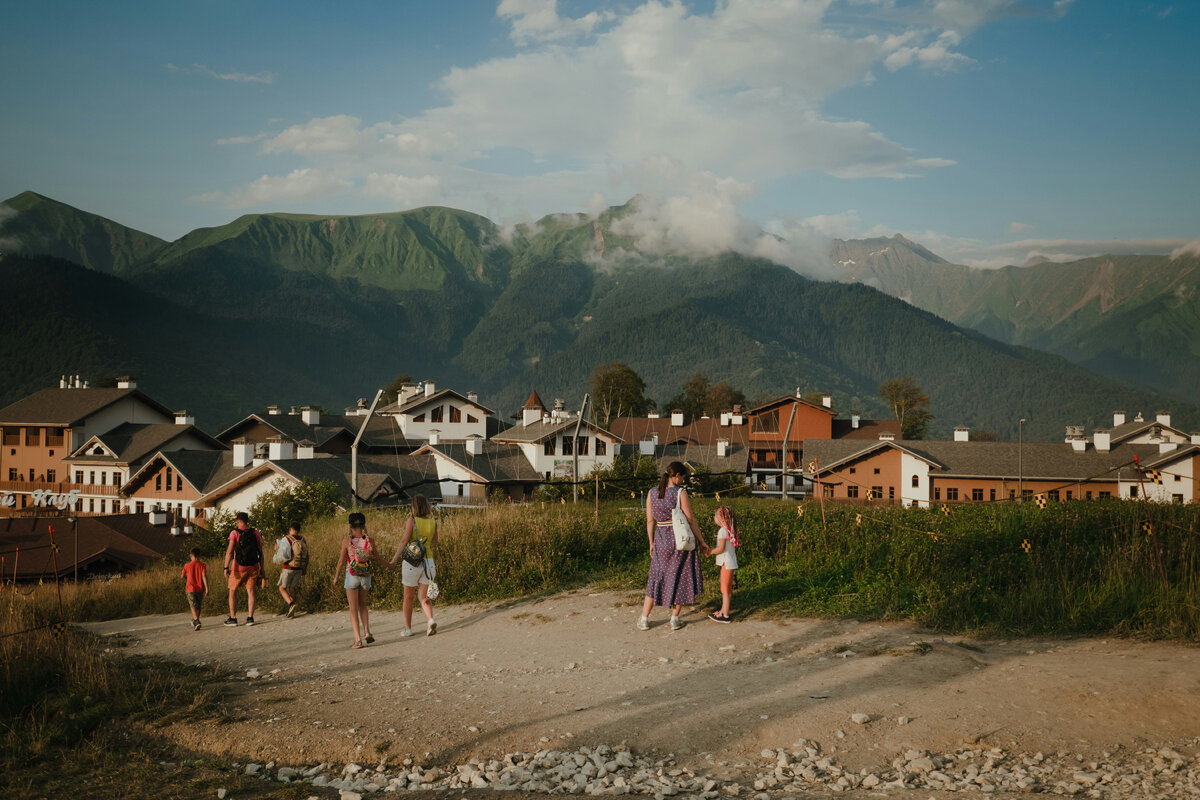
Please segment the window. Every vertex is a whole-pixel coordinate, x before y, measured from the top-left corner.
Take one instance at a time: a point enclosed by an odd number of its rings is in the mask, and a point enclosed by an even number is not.
[[[1050,501],[1056,502],[1060,502],[1060,493],[1058,489],[1048,491],[1048,497]]]
[[[443,422],[444,416],[444,408],[441,406],[431,409],[429,413],[430,423],[439,423]]]
[[[458,496],[461,496],[460,497],[464,495],[464,485],[461,483],[459,483],[457,488],[458,490]]]
[[[183,487],[182,486],[182,477],[177,472],[176,477],[176,491],[182,491]]]
[[[162,491],[162,474],[160,473],[155,475],[155,491]]]
[[[880,474],[880,468],[876,467],[875,467],[873,471],[873,474],[878,475]]]
[[[823,484],[822,488],[823,492],[823,496],[827,499],[832,499],[834,496],[834,486],[830,484]]]
[[[1172,494],[1172,503],[1177,504],[1183,504],[1183,494]]]
[[[478,419],[472,415],[468,414],[467,419],[468,424],[478,424]]]
[[[895,486],[888,486],[888,496],[889,500],[895,500]]]
[[[1177,482],[1181,481],[1181,475],[1177,474],[1174,475],[1174,480]]]
[[[556,440],[553,438],[549,438],[544,443],[544,455],[548,456],[552,456],[556,454]]]
[[[26,446],[36,446],[40,445],[41,435],[40,437],[41,429],[36,427],[31,427],[26,429]]]
[[[577,438],[578,446],[578,454],[582,456],[589,454],[590,447],[589,446],[589,438],[586,436],[581,436]]]
[[[875,485],[877,486],[872,486],[871,490],[870,499],[875,500],[882,499],[883,495],[882,486]]]
[[[607,453],[607,441],[601,438],[597,437],[595,441],[595,451],[596,456],[605,456]]]
[[[941,499],[941,490],[939,487],[935,487],[933,491],[934,491],[934,495],[933,499],[936,501]]]
[[[1073,497],[1073,493],[1071,490],[1067,490],[1066,493],[1066,499],[1070,501]]]
[[[946,494],[946,499],[949,501],[957,501],[959,498],[958,491],[958,487],[947,487]]]
[[[1138,495],[1138,487],[1134,486],[1130,486],[1129,497],[1132,498],[1136,498]]]
[[[89,513],[95,513],[95,500],[90,498],[88,502],[89,504]]]
[[[415,422],[425,422],[425,417],[424,413],[419,415],[415,416],[413,420]]]
[[[100,476],[100,481],[101,485],[107,485],[107,473],[101,471]]]
[[[993,488],[989,490],[989,499],[994,502],[996,499],[996,489]]]
[[[971,497],[972,501],[979,502],[983,500],[983,488],[973,488],[971,491]]]
[[[64,433],[62,428],[49,428],[46,433],[46,442],[47,446],[60,446],[64,444]]]
[[[75,483],[79,484],[83,484],[83,472],[80,470],[75,470]]]
[[[56,470],[52,469],[48,469],[46,473],[46,480],[49,482],[56,482]]]
[[[1100,491],[1098,495],[1100,499],[1101,498],[1106,498],[1111,497],[1111,493],[1107,491]]]
[[[1085,499],[1089,500],[1093,499],[1091,490],[1087,490],[1085,494]]]
[[[757,415],[753,419],[752,428],[752,432],[757,433],[779,433],[779,411],[777,409],[766,413]]]
[[[1015,497],[1015,490],[1010,489],[1008,493],[1009,500],[1010,499],[1014,499]]]
[[[859,494],[859,487],[855,485],[847,485],[846,492],[847,498],[858,498]]]
[[[461,409],[455,406],[450,406],[450,417],[449,421],[452,423],[457,423],[461,422]]]
[[[913,499],[910,504],[910,507],[915,508],[919,507],[919,503],[917,499]]]
[[[913,488],[919,488],[919,475],[913,475],[911,480],[911,484]]]
[[[120,485],[120,473],[115,471],[112,474],[112,481],[113,485]]]
[[[102,499],[100,503],[100,513],[107,513],[107,501]]]
[[[95,485],[95,471],[89,471],[89,478],[88,483],[94,485]]]
[[[3,431],[3,444],[6,446],[16,446],[20,445],[20,428],[6,427]]]
[[[573,455],[572,444],[572,438],[564,436],[562,439],[562,455]]]
[[[165,471],[166,475],[165,479],[166,489],[168,491],[170,491],[172,486],[172,481],[173,473],[172,468],[168,466]]]
[[[141,501],[137,501],[135,504],[135,513],[140,514],[144,513],[144,503]]]
[[[29,478],[28,478],[31,482],[36,480],[35,473],[35,469],[30,467],[29,472]]]
[[[855,474],[856,472],[856,467],[850,467],[848,470],[849,474]]]
[[[19,476],[17,468],[9,467],[8,478],[10,481],[14,481],[19,480]]]

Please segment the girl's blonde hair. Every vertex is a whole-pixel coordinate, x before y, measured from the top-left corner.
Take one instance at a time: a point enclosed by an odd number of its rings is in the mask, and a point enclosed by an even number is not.
[[[411,503],[411,509],[414,516],[423,518],[431,516],[432,512],[431,506],[427,498],[422,494],[417,494],[413,496]]]
[[[729,541],[734,546],[738,546],[738,529],[736,515],[731,507],[721,505],[716,510],[716,516],[720,521],[721,525],[729,532]]]

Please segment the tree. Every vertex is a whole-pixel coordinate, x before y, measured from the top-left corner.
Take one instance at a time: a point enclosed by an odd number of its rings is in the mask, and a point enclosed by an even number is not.
[[[706,397],[704,412],[710,416],[717,416],[723,411],[730,409],[735,405],[741,405],[745,403],[745,395],[740,391],[736,390],[723,380],[711,387]]]
[[[705,415],[714,416],[736,404],[745,403],[744,393],[734,389],[725,381],[721,381],[714,385],[702,373],[695,373],[683,385],[681,392],[667,401],[665,411],[672,412],[677,409],[683,410],[685,421],[691,421]]]
[[[329,481],[304,481],[299,484],[291,484],[282,478],[275,481],[271,490],[262,494],[249,510],[251,521],[266,537],[277,538],[286,535],[290,523],[294,521],[305,522],[312,518],[331,515],[336,511],[342,500],[336,485]]]
[[[412,376],[406,373],[401,373],[394,378],[388,385],[384,387],[383,394],[380,401],[384,404],[390,404],[396,402],[398,397],[400,388],[407,383],[412,383]]]
[[[635,371],[626,364],[614,361],[608,364],[596,367],[591,378],[591,388],[593,419],[602,427],[607,428],[614,418],[625,416],[639,416],[647,412],[652,404],[644,396],[646,384]]]
[[[886,380],[879,388],[879,395],[892,410],[895,418],[900,424],[903,439],[920,439],[925,436],[929,422],[934,416],[927,410],[930,400],[929,396],[923,393],[920,387],[910,375]]]

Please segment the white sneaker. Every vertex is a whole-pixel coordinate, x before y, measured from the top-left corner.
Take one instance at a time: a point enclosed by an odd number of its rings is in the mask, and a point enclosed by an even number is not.
[[[639,616],[638,620],[636,624],[637,629],[644,631],[649,629],[648,617],[644,616]]]
[[[401,631],[400,637],[409,637],[413,635],[411,628],[406,628]]]
[[[436,634],[437,630],[437,625],[436,621],[430,620],[428,624],[427,631],[427,636],[431,636]]]
[[[670,616],[669,626],[671,631],[677,631],[683,628],[684,624],[678,616]]]

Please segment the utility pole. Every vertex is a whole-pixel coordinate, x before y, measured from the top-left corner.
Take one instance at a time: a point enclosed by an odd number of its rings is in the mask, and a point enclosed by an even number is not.
[[[1022,417],[1019,421],[1018,465],[1018,502],[1024,503],[1023,488],[1023,426],[1027,420]]]
[[[352,495],[351,500],[352,508],[357,509],[358,505],[358,487],[357,454],[359,444],[368,423],[384,390],[380,388],[377,393],[369,408],[366,416],[352,444],[351,459],[351,487]]]
[[[590,399],[590,394],[585,393],[575,428],[574,439],[572,446],[573,460],[573,473],[572,477],[573,489],[573,503],[577,503],[579,491],[578,487],[579,473],[579,432],[582,424],[584,413],[588,406]]]

